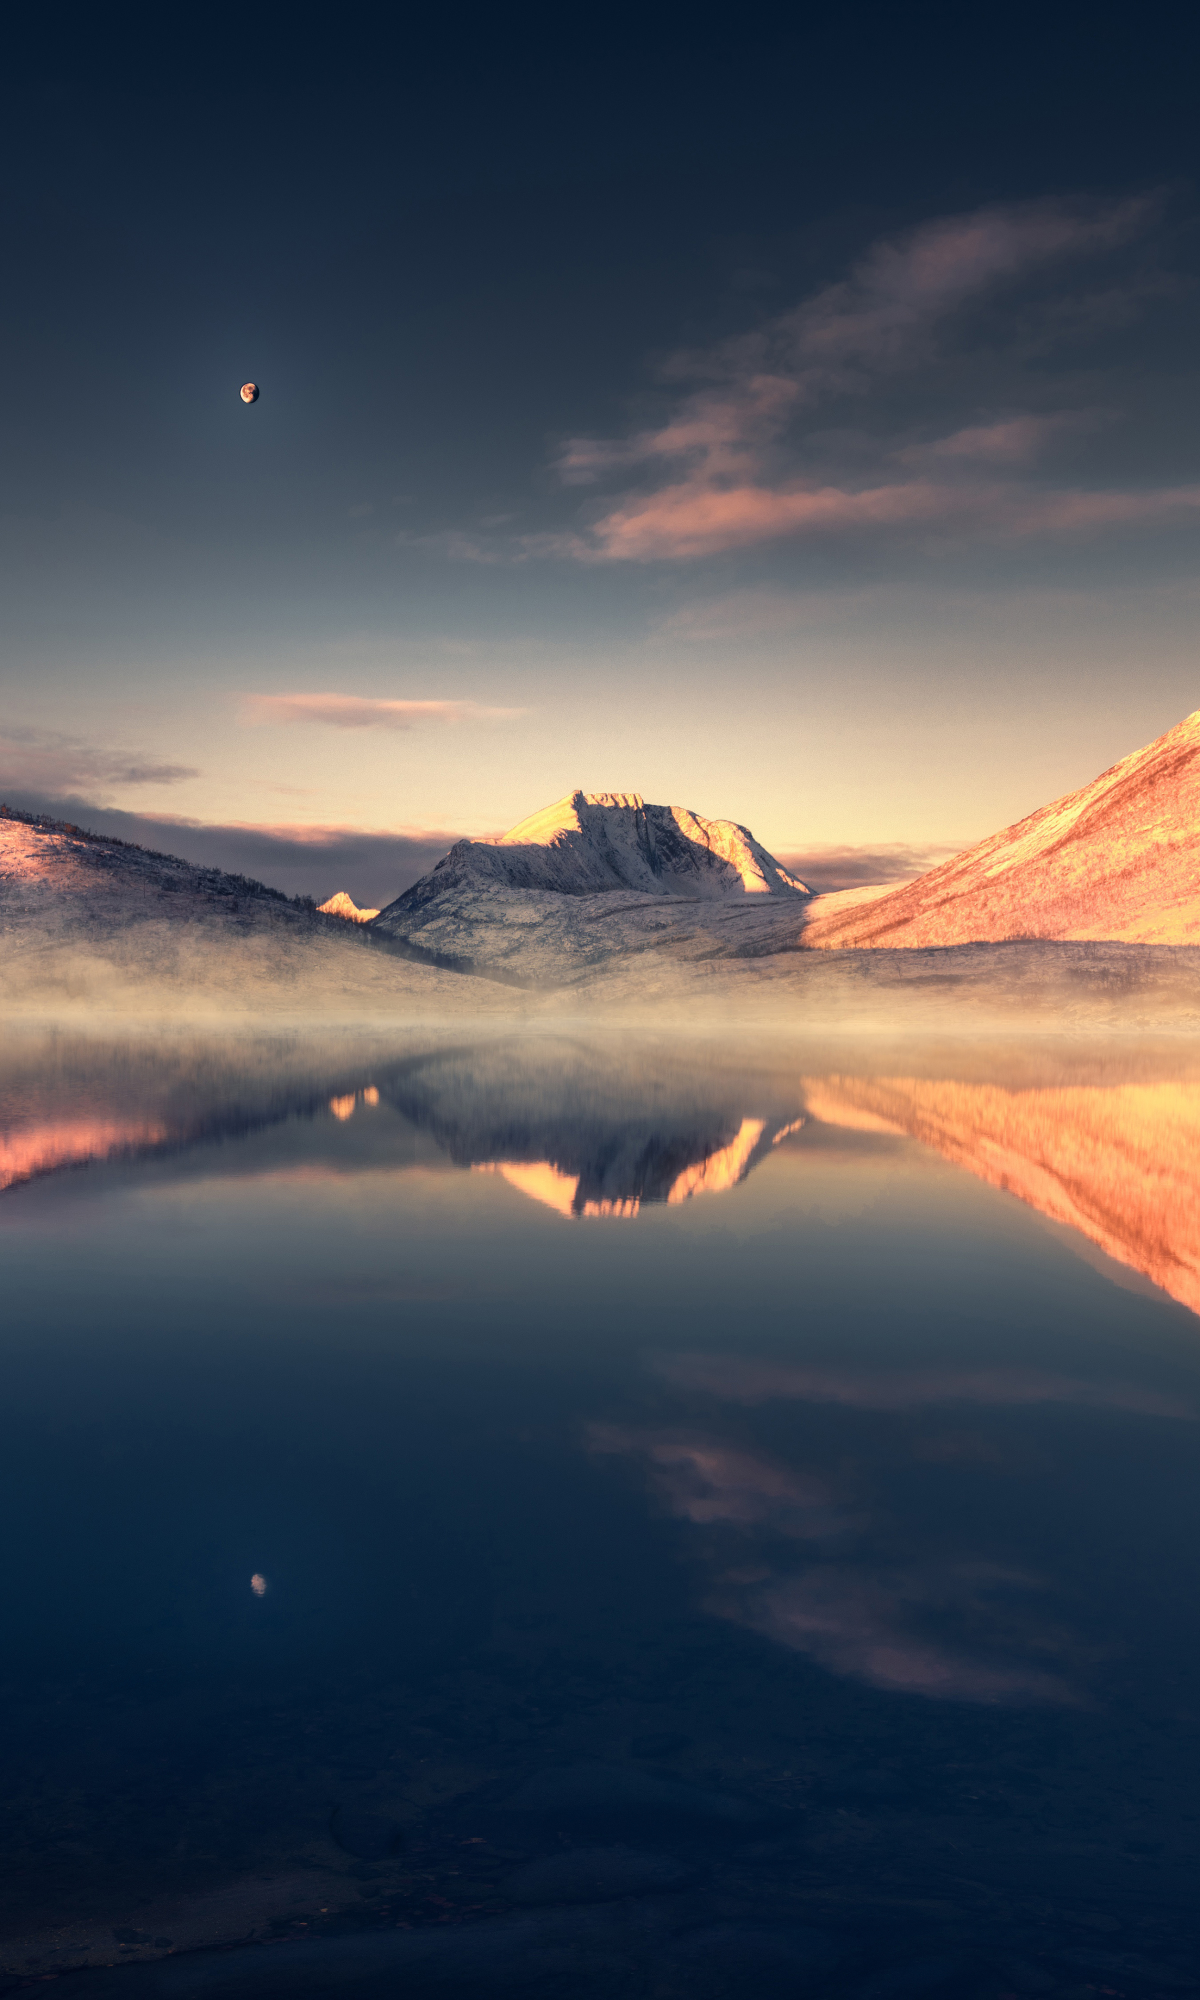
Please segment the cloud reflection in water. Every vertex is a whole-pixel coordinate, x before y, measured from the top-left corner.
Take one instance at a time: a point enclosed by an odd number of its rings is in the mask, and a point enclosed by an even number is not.
[[[640,1460],[667,1511],[707,1533],[706,1555],[712,1579],[703,1601],[708,1612],[749,1628],[833,1671],[884,1689],[943,1699],[984,1703],[1039,1702],[1074,1703],[1078,1698],[1062,1673],[1051,1670],[1040,1657],[1078,1649],[1069,1637],[1049,1625],[1035,1600],[1041,1580],[1020,1570],[985,1561],[944,1557],[900,1563],[853,1557],[872,1528],[870,1515],[826,1481],[705,1434],[640,1432],[596,1425],[588,1435],[592,1451]],[[784,1566],[775,1539],[810,1545],[811,1560],[801,1569]],[[729,1531],[747,1539],[745,1553],[731,1551]]]

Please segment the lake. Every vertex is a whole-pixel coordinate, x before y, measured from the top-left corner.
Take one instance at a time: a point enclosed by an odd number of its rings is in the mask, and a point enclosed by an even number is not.
[[[1200,1990],[1196,1919],[1200,1466],[1200,1068],[1185,1037],[779,1042],[468,1030],[449,1036],[11,1036],[0,1068],[4,1677],[3,1991],[56,1983],[64,1993],[743,1996],[1148,1995]]]

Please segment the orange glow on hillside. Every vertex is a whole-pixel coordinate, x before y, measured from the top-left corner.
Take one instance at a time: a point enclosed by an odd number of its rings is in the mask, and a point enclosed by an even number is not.
[[[165,1127],[148,1121],[130,1122],[95,1119],[49,1123],[13,1133],[0,1134],[0,1190],[57,1168],[105,1158],[137,1146],[161,1143],[168,1135]]]
[[[824,1122],[859,1129],[905,1133],[936,1149],[945,1157],[1096,1243],[1107,1255],[1138,1272],[1194,1312],[1200,1312],[1200,1084],[1183,1083],[1007,1090],[988,1085],[903,1078],[829,1077],[805,1085],[810,1111]]]
[[[737,1135],[727,1146],[681,1172],[670,1189],[667,1198],[669,1205],[680,1204],[701,1193],[728,1191],[744,1177],[750,1159],[766,1127],[766,1120],[745,1118],[742,1122]]]

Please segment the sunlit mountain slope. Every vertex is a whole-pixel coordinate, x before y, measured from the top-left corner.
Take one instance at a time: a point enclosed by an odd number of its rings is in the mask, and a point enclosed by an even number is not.
[[[679,896],[691,899],[762,894],[808,894],[805,884],[786,872],[746,828],[728,820],[708,820],[684,808],[647,804],[639,794],[574,792],[521,822],[498,840],[458,841],[436,868],[385,910],[385,918],[400,910],[416,910],[455,887],[473,886],[547,890],[578,896],[623,889],[655,896]]]
[[[1085,787],[1050,804],[904,887],[865,903],[816,899],[807,912],[802,942],[823,948],[916,947],[1018,939],[1103,940],[1174,945],[1200,942],[1200,716],[1198,710],[1147,747],[1130,755]]]
[[[364,908],[357,906],[347,891],[339,891],[318,907],[318,914],[336,916],[355,923],[367,923],[379,914],[378,908]]]

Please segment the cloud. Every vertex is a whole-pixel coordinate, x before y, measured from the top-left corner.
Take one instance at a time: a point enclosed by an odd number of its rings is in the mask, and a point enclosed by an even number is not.
[[[785,1398],[880,1411],[902,1411],[956,1404],[1014,1407],[1056,1403],[1195,1421],[1196,1412],[1187,1402],[1133,1385],[1058,1376],[1037,1370],[1012,1368],[861,1372],[816,1366],[801,1367],[732,1357],[676,1354],[656,1362],[656,1372],[674,1384],[749,1405]]]
[[[562,483],[577,488],[640,472],[640,486],[594,509],[584,531],[524,538],[517,553],[554,555],[592,562],[689,562],[789,538],[915,534],[938,543],[1094,534],[1105,529],[1183,521],[1200,508],[1200,488],[1054,487],[1026,477],[1050,449],[1090,431],[1111,411],[1013,409],[981,422],[977,403],[996,394],[998,348],[1007,372],[1071,339],[1090,338],[1113,314],[1083,311],[1077,267],[1124,252],[1147,235],[1162,211],[1157,199],[1101,202],[1045,200],[938,219],[871,247],[843,280],[822,287],[790,311],[708,350],[679,353],[663,371],[666,382],[695,383],[661,424],[618,439],[572,438],[554,462]],[[893,384],[906,376],[938,406],[957,395],[976,409],[951,429],[921,419],[917,439],[899,429]],[[853,398],[872,414],[872,395],[883,404],[875,429],[853,434],[814,426],[818,411]],[[1159,275],[1129,272],[1105,293],[1127,318],[1165,287]],[[1044,397],[1044,366],[1024,391]]]
[[[432,828],[366,832],[352,827],[213,823],[177,816],[140,814],[103,806],[80,796],[15,786],[5,801],[24,810],[39,812],[202,865],[247,875],[290,894],[311,894],[318,903],[344,888],[361,907],[383,907],[428,872],[461,835]]]
[[[199,775],[191,766],[156,761],[139,753],[89,744],[65,733],[10,725],[0,735],[0,791],[11,794],[10,803],[19,804],[18,792],[53,790],[72,791],[77,787],[171,785]]]
[[[1193,518],[1200,507],[1200,485],[1155,491],[1108,490],[1049,492],[1028,485],[900,480],[855,491],[835,486],[774,488],[759,485],[715,486],[705,474],[618,507],[595,523],[588,560],[695,560],[796,535],[893,530],[918,531],[944,544],[965,539],[1018,540],[1047,535],[1079,535],[1114,526],[1163,526]]]
[[[913,847],[902,843],[886,847],[867,848],[836,846],[781,852],[776,857],[789,872],[798,876],[819,894],[878,884],[906,882],[921,876],[959,850],[951,846]]]
[[[1008,466],[1027,466],[1039,459],[1056,440],[1083,434],[1095,428],[1103,418],[1100,412],[1061,412],[1039,416],[1026,415],[985,425],[968,426],[929,444],[915,446],[897,456],[910,461],[925,459],[961,459]]]
[[[522,709],[485,706],[471,701],[373,698],[335,693],[284,693],[276,694],[251,694],[243,697],[243,719],[253,725],[269,724],[314,723],[344,729],[375,728],[406,731],[432,724],[509,720],[524,713]]]

